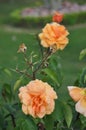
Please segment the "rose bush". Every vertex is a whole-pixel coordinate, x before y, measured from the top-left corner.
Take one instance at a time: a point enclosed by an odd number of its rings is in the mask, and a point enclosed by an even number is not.
[[[68,89],[66,88],[62,85],[63,77],[61,69],[61,66],[59,62],[59,51],[63,50],[65,48],[69,41],[68,37],[69,33],[65,26],[60,23],[62,21],[63,15],[62,15],[57,12],[53,17],[53,22],[46,24],[42,30],[42,32],[38,34],[36,34],[35,39],[36,37],[33,50],[30,47],[31,47],[29,42],[29,47],[23,43],[19,46],[18,53],[23,55],[23,60],[20,64],[20,66],[17,66],[16,69],[12,69],[12,71],[19,73],[21,75],[15,83],[10,85],[11,84],[4,84],[0,91],[0,124],[0,128],[3,130],[58,130],[85,130],[86,128],[86,88],[85,90],[86,82],[86,68],[81,72],[80,76],[74,84],[74,86],[69,86]],[[85,49],[81,51],[80,55],[80,59],[81,59],[86,56],[86,49]],[[4,69],[4,72],[10,76],[12,74],[11,73],[8,69]],[[39,48],[37,52],[35,52],[35,48]],[[28,54],[30,56],[27,56],[27,52]],[[75,87],[78,86],[80,87]]]

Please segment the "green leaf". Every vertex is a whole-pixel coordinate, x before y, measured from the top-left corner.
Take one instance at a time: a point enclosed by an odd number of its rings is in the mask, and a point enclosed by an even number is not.
[[[18,90],[18,88],[19,88],[21,84],[23,79],[21,78],[15,82],[14,87],[14,91]]]
[[[64,104],[63,109],[64,117],[68,127],[70,127],[70,126],[72,119],[72,111],[70,107],[70,106],[65,103],[62,104]]]
[[[53,115],[47,115],[44,120],[45,124],[45,126],[46,130],[53,130],[54,125],[54,121],[55,121],[53,117],[51,116]]]
[[[86,128],[86,117],[85,117],[82,115],[80,115],[80,119],[81,125],[81,127],[82,125],[81,130],[85,130]]]
[[[33,121],[31,117],[24,117],[26,118],[21,119],[23,118],[20,118],[20,121],[19,121],[17,126],[15,130],[17,130],[17,128],[20,130],[37,130],[37,126],[34,121]]]
[[[6,103],[5,106],[5,108],[9,113],[14,114],[16,110],[14,110],[16,109],[12,107],[12,105]]]
[[[15,130],[21,130],[19,126],[15,128],[13,129]]]
[[[13,96],[12,93],[11,85],[9,84],[5,84],[7,83],[3,84],[2,93],[3,93],[5,98],[11,100],[12,96]]]
[[[10,70],[6,68],[0,66],[0,72],[4,72],[4,73],[8,75],[6,76],[12,77],[12,74]]]
[[[12,76],[12,74],[10,70],[6,68],[4,68],[4,72],[10,77]]]
[[[61,121],[62,121],[64,117],[62,116],[64,116],[63,113],[63,103],[59,100],[57,99],[55,103],[55,109],[53,113],[52,114],[52,115],[54,119],[54,120]]]
[[[60,87],[60,84],[57,77],[57,73],[51,69],[47,68],[43,70],[50,78],[50,79],[56,83],[58,87],[59,85]]]
[[[58,96],[60,101],[64,102],[70,99],[67,87],[63,85],[63,86],[60,87],[57,92]]]
[[[30,119],[28,120],[24,120],[26,121],[22,122],[22,127],[21,125],[22,130],[36,130],[36,125],[34,124],[33,123]]]
[[[11,95],[11,85],[10,84],[6,84],[6,82],[3,86],[3,88],[5,91],[5,93],[9,95],[10,93]]]
[[[55,104],[55,108],[52,114],[51,115],[47,115],[44,119],[46,130],[53,130],[54,128],[54,123],[57,122],[58,122],[58,123],[63,121],[64,119],[63,107],[63,103],[61,101],[57,100],[56,100]],[[49,122],[50,122],[50,123],[49,124]]]
[[[60,61],[60,57],[58,56],[51,58],[50,61],[50,68],[54,69],[52,70],[56,72],[58,81],[59,81],[60,85],[62,84],[63,79],[63,75],[61,65],[59,59]]]
[[[79,79],[80,86],[86,87],[86,69],[85,67],[82,71],[81,75],[80,76],[80,81]]]
[[[86,130],[86,117],[85,117],[82,115],[79,116],[80,122],[81,124],[80,125],[81,129],[79,130]]]
[[[86,48],[84,49],[80,52],[80,54],[79,59],[82,60],[86,55]]]
[[[84,125],[84,123],[86,127],[86,117],[85,117],[82,115],[80,115],[80,119],[82,124]]]
[[[4,115],[0,109],[0,124],[1,130],[3,129],[4,123]]]

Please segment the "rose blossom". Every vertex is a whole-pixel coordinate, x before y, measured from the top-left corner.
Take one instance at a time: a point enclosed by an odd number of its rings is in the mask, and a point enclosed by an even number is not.
[[[76,111],[80,113],[86,117],[86,88],[81,88],[73,86],[68,86],[69,95],[71,96],[73,100],[77,102],[75,106]]]
[[[55,22],[60,23],[63,19],[63,14],[59,13],[60,12],[55,12],[52,18],[52,21]]]
[[[56,46],[56,50],[60,50],[58,49],[63,50],[68,43],[68,39],[67,36],[69,33],[64,26],[59,24],[55,22],[54,22],[50,24],[48,23],[49,24],[45,24],[47,25],[43,28],[42,33],[39,34],[39,37],[41,41],[41,44],[42,46],[48,48],[46,47],[51,47]]]
[[[36,118],[37,117],[42,118],[46,115],[44,114],[51,114],[53,112],[55,105],[54,99],[57,99],[57,97],[56,93],[51,86],[47,83],[37,79],[36,80],[30,81],[30,83],[25,86],[21,87],[19,90],[19,97],[22,104],[22,111],[27,115],[29,114]]]

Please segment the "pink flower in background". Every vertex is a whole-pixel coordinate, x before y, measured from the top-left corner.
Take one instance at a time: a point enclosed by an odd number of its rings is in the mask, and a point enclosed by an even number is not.
[[[68,86],[69,95],[71,96],[73,100],[77,102],[75,106],[76,111],[80,113],[86,117],[86,88],[81,88],[73,86]]]
[[[30,114],[31,115],[35,118],[37,117],[42,118],[47,114],[51,114],[53,112],[55,105],[54,99],[57,99],[57,97],[56,93],[51,86],[47,83],[37,79],[36,80],[30,81],[30,83],[25,86],[20,88],[19,91],[19,97],[22,104],[22,110],[26,115]]]

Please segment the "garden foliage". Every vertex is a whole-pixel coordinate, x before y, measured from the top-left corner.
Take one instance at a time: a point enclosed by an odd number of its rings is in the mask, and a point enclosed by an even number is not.
[[[47,16],[33,17],[34,16],[30,17],[32,16],[27,16],[23,17],[21,14],[22,10],[16,10],[12,12],[9,19],[9,22],[16,26],[31,27],[43,27],[46,23],[51,22],[52,16],[51,15]],[[76,13],[72,13],[66,14],[64,16],[64,20],[62,22],[63,24],[68,25],[73,25],[81,23],[85,23],[86,21],[86,12],[74,12]]]
[[[36,53],[34,48],[32,48],[34,49],[29,51],[29,45],[27,47],[24,43],[20,45],[18,51],[19,55],[23,55],[23,61],[22,61],[24,64],[21,69],[18,67],[15,68],[17,69],[9,70],[5,68],[0,68],[1,74],[2,72],[4,76],[7,75],[10,79],[11,77],[13,72],[11,71],[14,71],[20,74],[20,76],[14,84],[12,81],[9,83],[4,83],[0,89],[0,130],[80,130],[85,130],[86,128],[86,118],[83,113],[81,114],[77,112],[75,108],[75,104],[71,97],[69,95],[67,87],[66,86],[66,90],[62,84],[63,79],[63,75],[61,69],[61,65],[59,61],[59,52],[60,50],[62,54],[62,51],[66,46],[68,44],[68,40],[67,36],[69,33],[66,28],[62,25],[57,22],[59,21],[54,21],[53,23],[47,24],[39,35],[35,35],[38,37],[34,43],[38,43],[37,46],[38,50]],[[81,73],[77,80],[72,86],[77,86],[84,89],[85,91],[86,81],[86,68],[84,68]],[[80,59],[85,58],[86,54],[86,49],[84,49],[80,54]],[[28,56],[26,51],[30,52]],[[84,93],[85,99],[86,97],[86,93]],[[69,86],[71,86],[70,83]],[[86,102],[85,105],[86,107]]]

